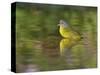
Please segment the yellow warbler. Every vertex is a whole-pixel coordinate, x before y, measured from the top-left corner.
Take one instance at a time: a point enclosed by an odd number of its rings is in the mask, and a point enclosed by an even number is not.
[[[60,26],[59,31],[62,37],[73,40],[80,40],[81,38],[81,36],[75,31],[70,28],[70,27],[65,21],[61,20],[60,21],[58,25]]]

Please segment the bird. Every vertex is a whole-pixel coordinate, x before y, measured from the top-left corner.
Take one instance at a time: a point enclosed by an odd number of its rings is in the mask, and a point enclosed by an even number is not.
[[[59,31],[61,35],[61,36],[67,39],[71,39],[71,41],[74,40],[72,41],[77,41],[81,39],[81,35],[77,32],[72,29],[69,25],[68,23],[63,20],[60,20],[58,26],[61,26],[59,27]]]

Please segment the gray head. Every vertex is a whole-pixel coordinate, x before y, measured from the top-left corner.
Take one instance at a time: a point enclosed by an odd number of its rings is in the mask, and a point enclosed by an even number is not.
[[[68,23],[63,20],[60,20],[58,25],[64,27],[68,27],[69,26]]]

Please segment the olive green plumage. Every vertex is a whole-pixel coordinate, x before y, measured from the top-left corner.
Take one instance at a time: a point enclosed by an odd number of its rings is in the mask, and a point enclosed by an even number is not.
[[[70,39],[74,41],[80,40],[81,38],[80,34],[72,29],[71,28],[65,21],[61,20],[60,19],[60,23],[58,25],[60,26],[59,31],[62,37]]]

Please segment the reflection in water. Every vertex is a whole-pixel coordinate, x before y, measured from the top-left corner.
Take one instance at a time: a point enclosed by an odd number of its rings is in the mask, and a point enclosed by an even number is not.
[[[61,55],[64,54],[65,51],[71,49],[69,48],[73,48],[71,47],[75,45],[76,43],[77,45],[77,41],[74,41],[70,39],[65,39],[65,38],[61,40],[60,43],[60,51]]]
[[[96,66],[96,57],[94,56],[88,57],[91,56],[87,54],[87,52],[86,48],[84,48],[83,44],[79,42],[80,43],[76,43],[79,41],[73,41],[69,39],[61,39],[60,41],[60,38],[54,37],[48,37],[48,38],[35,41],[34,40],[28,41],[29,40],[21,42],[23,43],[22,45],[17,47],[17,61],[16,59],[17,63],[16,65],[17,69],[17,72],[31,72],[44,71],[61,70],[73,69],[84,68],[91,68]],[[91,50],[87,50],[90,52],[91,52]]]
[[[65,38],[61,40],[60,43],[60,53],[63,58],[65,58],[66,62],[68,68],[73,68],[73,64],[75,63],[74,60],[75,62],[75,57],[73,56],[72,47],[77,44],[77,41],[74,41],[70,39],[65,39]]]

